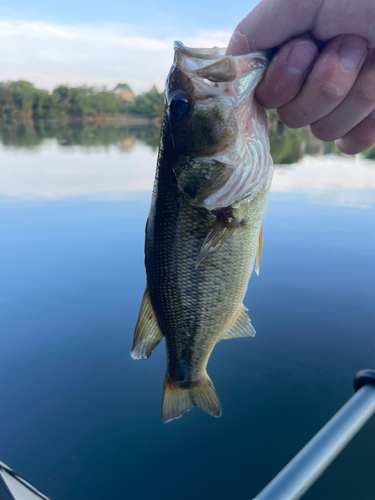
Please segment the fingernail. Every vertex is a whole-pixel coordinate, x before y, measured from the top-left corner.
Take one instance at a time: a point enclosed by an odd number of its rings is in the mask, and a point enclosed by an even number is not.
[[[287,58],[286,63],[286,69],[288,74],[296,77],[300,76],[308,69],[311,64],[317,53],[317,47],[312,43],[308,41],[300,41],[293,46]]]
[[[357,36],[349,35],[347,36],[343,36],[341,40],[338,52],[341,64],[344,69],[350,71],[356,69],[364,59],[367,53],[367,41],[363,38]]]

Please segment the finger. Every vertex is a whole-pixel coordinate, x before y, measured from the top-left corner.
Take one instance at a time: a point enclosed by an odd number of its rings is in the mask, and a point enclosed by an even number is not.
[[[370,113],[370,115],[363,120],[357,125],[347,134],[342,138],[336,141],[337,148],[344,153],[352,155],[365,151],[371,148],[375,145],[375,110]]]
[[[366,39],[352,35],[338,36],[327,44],[318,58],[302,89],[295,99],[278,109],[278,114],[281,121],[291,128],[306,126],[322,118],[336,108],[349,92],[355,81],[368,52]]]
[[[256,98],[265,108],[277,108],[287,103],[297,95],[304,83],[310,69],[318,54],[318,48],[313,42],[305,38],[299,38],[288,42],[280,48],[271,61],[266,73],[256,90]]]
[[[298,0],[262,0],[236,28],[237,36],[230,40],[228,48],[228,54],[235,55],[240,55],[246,52],[237,52],[243,45],[238,45],[239,33],[246,37],[250,50],[263,50],[278,46],[291,38],[298,37],[309,31],[317,40],[329,40],[341,34],[356,34],[368,40],[370,47],[375,47],[375,10],[370,0],[353,2],[346,2],[342,7],[340,0],[335,3],[321,0],[312,0],[305,2]]]
[[[314,136],[324,141],[330,141],[341,138],[366,117],[375,107],[375,51],[371,50],[351,90],[341,104],[325,117],[312,124],[310,128]]]

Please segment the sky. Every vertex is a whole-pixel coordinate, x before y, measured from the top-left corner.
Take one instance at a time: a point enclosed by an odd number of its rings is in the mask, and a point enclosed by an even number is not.
[[[161,91],[173,57],[173,42],[176,38],[189,46],[226,46],[234,27],[258,2],[254,0],[229,2],[221,0],[217,1],[190,0],[186,2],[167,0],[129,0],[105,2],[94,0],[66,0],[62,2],[53,2],[45,0],[0,0],[0,81],[23,79],[30,81],[40,88],[51,90],[59,84],[106,86],[110,89],[120,82],[127,82],[136,93],[147,91],[154,83]]]

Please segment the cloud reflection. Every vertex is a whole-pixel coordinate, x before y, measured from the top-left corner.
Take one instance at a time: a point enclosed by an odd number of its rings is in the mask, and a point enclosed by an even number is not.
[[[121,144],[103,147],[61,146],[53,139],[43,141],[43,146],[36,151],[5,147],[0,147],[0,196],[18,199],[38,199],[53,200],[68,197],[76,197],[118,199],[127,197],[132,193],[151,189],[155,170],[156,154],[148,147],[139,143],[135,143],[130,150],[123,149]]]
[[[308,196],[313,202],[331,205],[364,208],[369,208],[375,204],[375,162],[363,159],[358,155],[353,157],[330,155],[323,156],[305,156],[299,163],[288,166],[276,167],[272,187],[272,192],[287,193],[299,193]]]
[[[36,150],[31,150],[0,146],[0,196],[17,200],[53,200],[69,197],[82,197],[90,199],[123,199],[128,198],[138,192],[152,190],[156,161],[156,151],[138,141],[132,144],[129,149],[124,149],[122,144],[95,147],[83,146],[62,146],[54,139],[48,139]],[[306,156],[298,163],[288,166],[276,166],[272,188],[272,193],[295,193],[307,196],[312,202],[332,205],[365,208],[375,205],[375,162],[351,157],[329,155],[316,157]]]

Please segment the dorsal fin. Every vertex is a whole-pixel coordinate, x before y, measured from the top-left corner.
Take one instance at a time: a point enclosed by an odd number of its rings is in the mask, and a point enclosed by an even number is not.
[[[263,224],[262,224],[259,235],[257,252],[256,261],[255,271],[257,275],[259,275],[261,258],[263,249],[263,237],[262,232],[263,228]]]
[[[248,310],[242,303],[240,311],[234,323],[227,333],[222,338],[221,340],[228,339],[243,337],[255,337],[256,332],[247,313]]]
[[[131,357],[134,359],[148,358],[152,352],[162,339],[163,335],[158,325],[155,313],[152,305],[147,286],[146,288],[141,305],[137,323],[135,329],[131,353]]]

